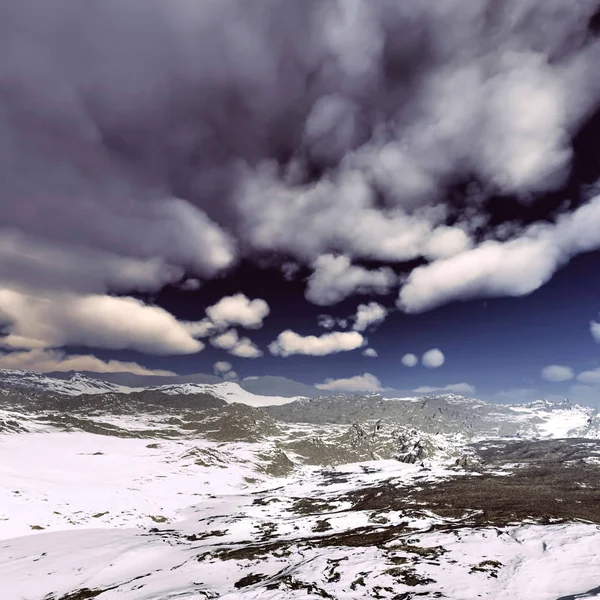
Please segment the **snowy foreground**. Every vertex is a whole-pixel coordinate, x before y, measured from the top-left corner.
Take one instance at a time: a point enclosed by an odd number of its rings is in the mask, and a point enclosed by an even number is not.
[[[438,456],[421,464],[408,464],[395,460],[378,460],[330,467],[299,465],[284,477],[273,476],[265,466],[275,455],[274,441],[222,442],[190,436],[168,439],[128,416],[120,424],[132,431],[143,426],[144,436],[127,438],[81,431],[62,431],[15,413],[0,415],[8,422],[26,422],[26,431],[0,433],[0,597],[4,600],[150,600],[218,598],[234,599],[385,598],[400,600],[427,598],[518,600],[570,600],[600,597],[600,529],[595,523],[524,520],[515,523],[473,525],[473,518],[438,515],[425,506],[402,502],[408,492],[458,479],[484,477],[456,467],[448,444]],[[496,478],[511,477],[505,469]]]

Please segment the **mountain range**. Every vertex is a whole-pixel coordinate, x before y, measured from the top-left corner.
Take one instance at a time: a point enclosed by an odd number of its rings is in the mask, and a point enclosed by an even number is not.
[[[0,371],[0,576],[5,600],[198,600],[360,599],[421,600],[426,598],[521,600],[573,600],[597,593],[600,510],[600,428],[597,410],[564,402],[539,401],[525,405],[498,405],[450,393],[389,399],[378,394],[303,395],[303,385],[273,377],[239,382],[207,380],[148,380],[143,387],[139,378],[110,380],[81,373],[60,377],[23,371]]]

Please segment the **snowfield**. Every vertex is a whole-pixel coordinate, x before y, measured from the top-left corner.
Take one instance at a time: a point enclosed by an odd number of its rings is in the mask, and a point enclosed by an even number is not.
[[[456,600],[571,600],[600,597],[600,441],[575,437],[595,416],[581,406],[537,404],[498,413],[498,420],[513,418],[533,437],[493,438],[476,431],[428,433],[377,418],[360,424],[282,422],[258,407],[264,401],[230,384],[217,384],[210,393],[228,403],[200,409],[154,404],[123,404],[117,395],[104,404],[96,397],[57,409],[38,400],[29,408],[21,395],[6,394],[0,418],[0,600],[195,600],[206,598],[265,600],[324,598],[410,600],[445,598]],[[450,398],[450,409],[471,412],[476,402]],[[182,387],[163,393],[175,397],[198,393]],[[422,410],[416,400],[411,400],[412,411]]]

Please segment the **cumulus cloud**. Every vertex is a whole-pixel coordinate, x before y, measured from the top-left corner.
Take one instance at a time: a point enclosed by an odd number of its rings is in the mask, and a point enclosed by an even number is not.
[[[5,323],[6,337],[0,339],[3,346],[17,348],[54,348],[68,345],[115,349],[130,349],[153,354],[191,354],[204,349],[204,344],[194,337],[194,324],[181,322],[164,309],[144,303],[140,300],[128,297],[114,297],[102,295],[85,295],[79,296],[57,293],[34,293],[16,289],[0,288],[0,321]]]
[[[242,337],[238,342],[230,351],[232,355],[243,358],[257,358],[263,355],[263,353],[248,337]]]
[[[214,363],[213,368],[215,374],[220,375],[227,372],[232,370],[232,364],[226,361],[218,361]]]
[[[226,350],[232,350],[238,342],[239,338],[237,331],[235,329],[231,329],[212,338],[211,338],[210,342],[214,347]]]
[[[356,315],[354,318],[354,324],[353,329],[360,332],[364,331],[370,327],[382,323],[388,315],[388,310],[381,305],[375,302],[371,302],[368,304],[362,304],[358,306]]]
[[[440,367],[444,364],[445,360],[444,354],[438,349],[433,349],[424,353],[422,357],[421,361],[424,366],[428,368],[436,368]]]
[[[270,309],[267,303],[261,299],[250,300],[243,293],[239,293],[232,296],[225,297],[220,300],[214,305],[207,308],[206,313],[209,319],[218,327],[227,327],[233,325],[238,325],[246,328],[255,329],[262,327],[264,318],[270,313]]]
[[[409,353],[403,356],[401,360],[402,364],[407,367],[413,367],[417,365],[418,363],[418,358],[415,354]]]
[[[571,380],[575,377],[574,371],[571,367],[558,365],[550,365],[543,368],[541,372],[542,378],[550,382],[561,382]]]
[[[322,356],[345,351],[351,351],[359,348],[365,344],[365,339],[359,332],[333,332],[324,334],[320,336],[303,336],[291,330],[287,330],[280,333],[276,340],[269,345],[270,352],[274,355],[286,357],[292,355],[299,354],[317,356]]]
[[[232,381],[237,380],[238,377],[236,372],[232,368],[232,364],[226,361],[218,361],[214,363],[213,368],[215,374],[221,377],[225,380]]]
[[[379,379],[375,376],[369,373],[364,373],[364,374],[348,378],[334,379],[327,379],[324,383],[316,384],[317,388],[326,390],[350,392],[376,392],[381,391],[384,389]]]
[[[326,254],[318,258],[312,265],[314,270],[308,281],[306,292],[306,298],[311,302],[318,305],[330,305],[335,304],[355,293],[387,294],[396,282],[397,278],[391,269],[384,267],[374,270],[368,270],[360,266],[352,265],[348,257]]]
[[[244,337],[240,338],[236,329],[232,329],[211,338],[210,342],[213,346],[227,351],[233,355],[242,358],[257,358],[263,355],[262,351],[248,338]]]
[[[362,354],[367,357],[378,357],[378,354],[376,350],[372,348],[366,348],[363,352]]]
[[[458,227],[453,227],[439,226],[432,234],[429,238],[423,255],[429,259],[439,259],[450,258],[460,254],[468,250],[472,247],[472,241],[467,232]]]
[[[476,392],[476,387],[467,383],[457,383],[455,384],[450,384],[443,387],[434,387],[426,386],[420,387],[414,390],[415,392],[420,393],[428,394],[436,392],[449,392],[464,395],[474,395]]]
[[[529,294],[548,282],[555,272],[575,255],[600,248],[600,195],[570,214],[562,216],[555,225],[533,225],[517,237],[505,242],[489,240],[472,249],[447,259],[439,260],[425,266],[418,267],[411,272],[399,295],[398,307],[406,312],[414,313],[432,309],[450,301],[495,296],[523,296]],[[592,321],[592,334],[595,325]]]
[[[213,322],[207,318],[205,318],[198,321],[190,322],[185,322],[183,323],[187,331],[195,338],[203,338],[213,334],[217,331],[217,328]]]
[[[35,348],[27,351],[17,351],[8,353],[0,352],[0,368],[6,369],[29,370],[39,372],[51,372],[88,371],[101,373],[126,372],[141,375],[150,375],[167,376],[176,374],[166,370],[155,370],[144,367],[135,362],[126,362],[115,360],[104,361],[92,355],[69,355],[62,351]]]

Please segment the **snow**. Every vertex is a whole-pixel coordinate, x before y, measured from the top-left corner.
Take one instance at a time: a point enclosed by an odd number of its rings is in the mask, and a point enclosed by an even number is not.
[[[514,405],[510,407],[511,411],[522,420],[540,421],[535,426],[536,437],[556,439],[570,437],[579,430],[584,430],[591,416],[595,413],[594,409],[577,405],[564,404],[554,405],[546,401],[539,401],[525,406]]]
[[[256,466],[258,462],[243,445],[232,445],[228,448],[217,448],[215,444],[199,440],[176,440],[125,439],[79,432],[50,432],[0,436],[0,528],[0,539],[32,533],[32,527],[42,527],[44,531],[82,527],[153,526],[153,518],[172,520],[177,518],[179,511],[193,504],[202,496],[231,493],[248,486],[243,477],[257,478]],[[195,464],[198,457],[209,466]]]
[[[543,525],[527,525],[499,530],[484,529],[457,533],[420,536],[420,543],[429,546],[441,545],[448,550],[440,566],[424,564],[420,570],[437,581],[447,597],[468,600],[486,597],[496,600],[554,600],[566,595],[583,593],[600,585],[600,554],[598,550],[600,542],[600,531],[597,526],[588,524]],[[470,573],[471,568],[486,560],[498,561],[503,565],[497,569],[496,579],[483,572]],[[600,597],[600,593],[586,597]]]
[[[174,424],[167,440],[163,435],[172,415],[162,413],[80,416],[112,424],[141,437],[120,437],[54,428],[31,413],[1,408],[0,419],[21,425],[0,434],[0,600],[55,600],[82,589],[98,590],[100,600],[196,600],[207,598],[230,600],[303,600],[330,596],[337,599],[443,597],[452,600],[558,600],[563,596],[600,597],[600,536],[600,526],[581,522],[541,525],[531,522],[505,527],[467,528],[461,517],[445,518],[433,513],[430,506],[394,505],[395,510],[375,510],[355,501],[364,490],[405,490],[458,477],[478,477],[454,466],[454,459],[467,440],[464,436],[428,435],[439,453],[422,464],[407,464],[394,460],[375,460],[329,467],[299,464],[286,479],[265,474],[266,455],[278,452],[285,441],[317,436],[326,442],[336,439],[348,426],[334,425],[281,424],[276,436],[253,442],[212,441]],[[510,407],[509,417],[531,426],[532,437],[559,438],[580,430],[592,415],[591,409],[563,404],[538,403],[523,407]],[[289,402],[294,399],[258,396],[245,391],[235,381],[216,384],[191,384],[159,388],[174,394],[212,393],[229,403],[238,402],[259,406]],[[348,537],[390,531],[395,533],[380,543],[348,543]],[[67,380],[71,393],[88,385],[86,377]],[[505,478],[520,464],[511,462],[496,471]],[[36,383],[26,372],[9,376]],[[598,464],[592,456],[586,463]]]
[[[149,389],[158,390],[169,395],[184,395],[189,394],[210,393],[228,403],[240,403],[257,407],[273,405],[281,405],[290,403],[299,399],[296,397],[286,398],[288,397],[267,396],[257,395],[247,391],[238,384],[234,382],[224,382],[216,384],[194,384],[190,383],[186,384],[161,386]]]
[[[0,383],[10,386],[16,386],[20,388],[29,388],[43,390],[61,394],[76,396],[83,394],[92,394],[113,392],[128,393],[135,389],[88,377],[79,373],[75,374],[67,379],[60,379],[29,371],[0,369]]]

